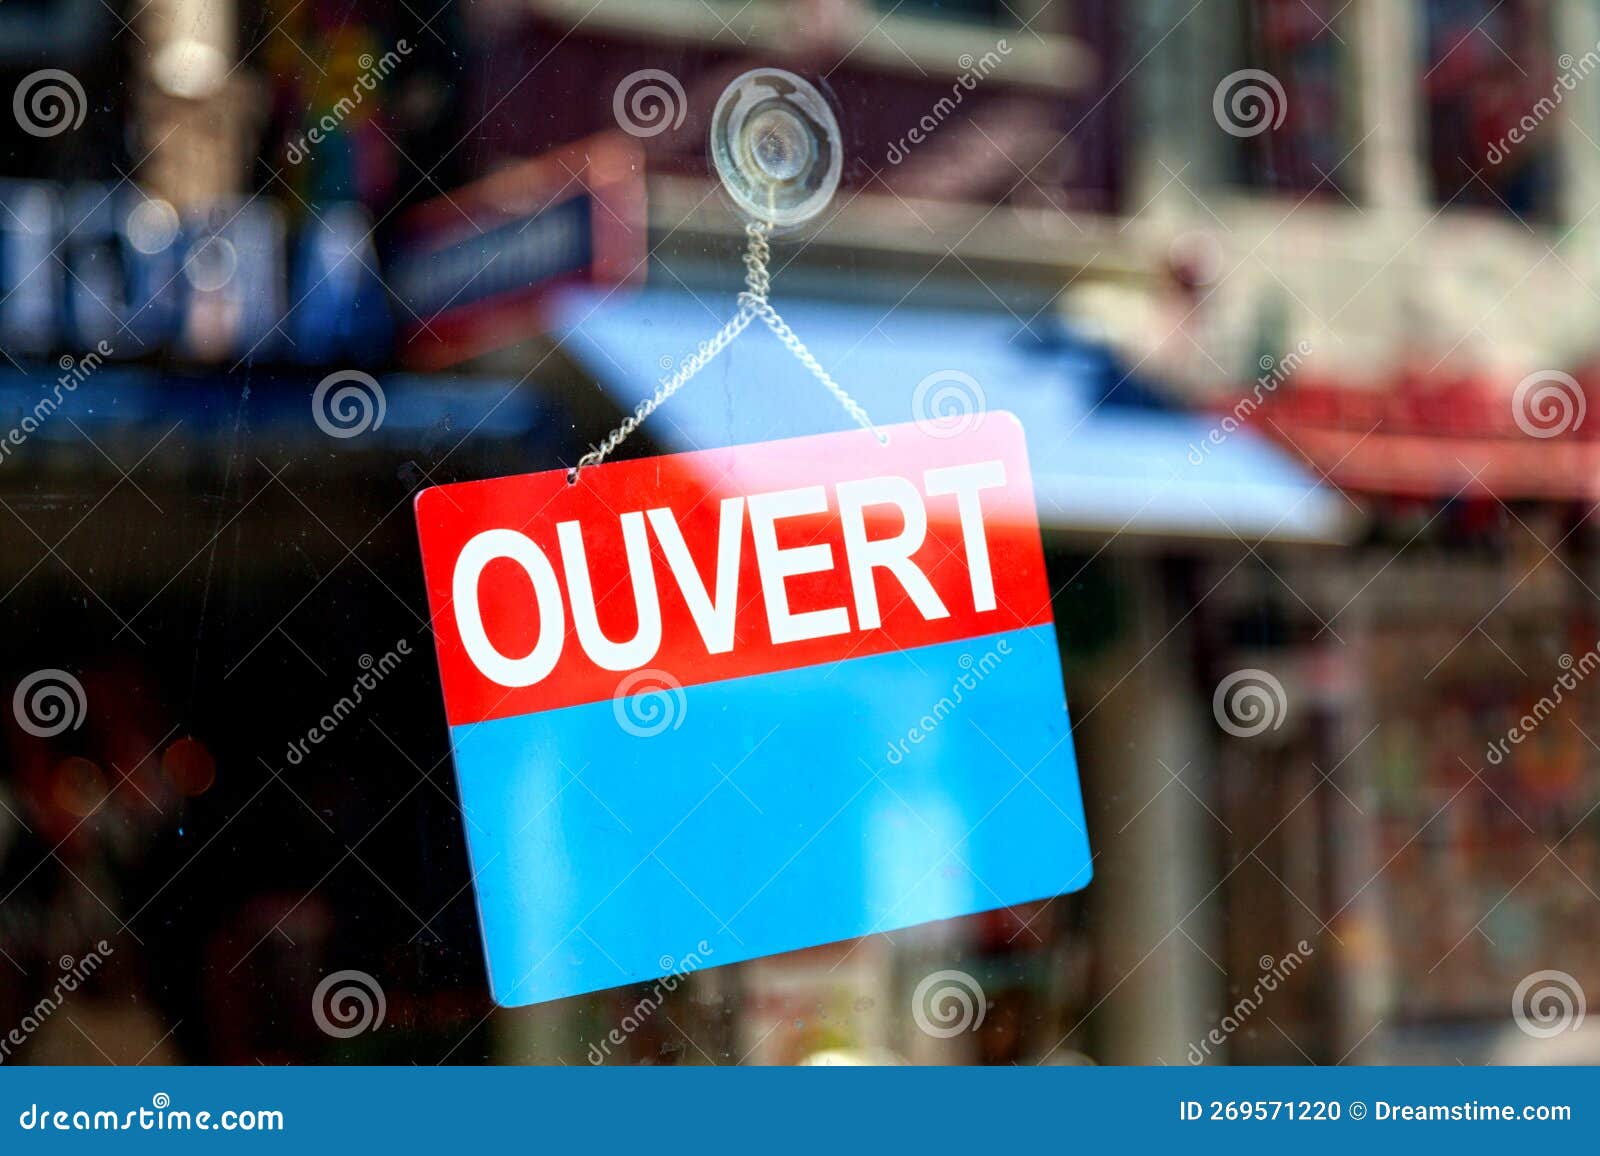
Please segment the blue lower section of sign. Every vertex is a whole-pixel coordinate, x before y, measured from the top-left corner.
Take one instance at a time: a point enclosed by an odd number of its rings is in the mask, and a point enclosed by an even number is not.
[[[453,728],[453,742],[493,994],[505,1006],[532,1003],[1025,902],[1081,888],[1091,877],[1090,856],[1054,630],[1049,625],[846,661],[651,693]]]

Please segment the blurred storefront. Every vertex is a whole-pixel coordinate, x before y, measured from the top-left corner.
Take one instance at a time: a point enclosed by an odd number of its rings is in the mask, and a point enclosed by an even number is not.
[[[1589,675],[1597,664],[1592,471],[1572,466],[1592,458],[1587,430],[1534,440],[1513,420],[1509,406],[1470,383],[1419,390],[1404,381],[1376,396],[1309,382],[1262,407],[1263,426],[1298,448],[1346,492],[1360,497],[1372,518],[1371,537],[1333,569],[1292,565],[1279,574],[1233,575],[1223,588],[1231,622],[1217,641],[1219,671],[1252,664],[1282,673],[1300,722],[1264,744],[1233,744],[1227,852],[1295,882],[1289,887],[1238,885],[1238,901],[1336,934],[1342,997],[1365,1009],[1353,1022],[1375,1026],[1367,1040],[1344,1036],[1330,1026],[1352,1021],[1333,1004],[1285,1036],[1307,1051],[1306,1039],[1331,1041],[1334,1057],[1360,1044],[1374,1060],[1500,1062],[1528,1058],[1527,1040],[1505,1024],[1508,996],[1525,976],[1557,968],[1592,993],[1600,979],[1586,924],[1596,880],[1595,801],[1600,775]],[[1256,1041],[1263,1059],[1285,1051],[1285,1038]],[[1252,784],[1274,783],[1264,796]]]
[[[631,1013],[642,1022],[609,1062],[798,1061],[806,1056],[988,1062],[1176,1054],[1205,1013],[1177,961],[1135,975],[1147,930],[1164,929],[1181,892],[1156,860],[1190,829],[1159,795],[1162,764],[1202,738],[1179,656],[1148,651],[1184,621],[1173,577],[1205,542],[1330,540],[1342,532],[1329,495],[1262,438],[1246,436],[1199,488],[1162,467],[1205,431],[1056,320],[1049,301],[1066,269],[1102,275],[1089,240],[1043,249],[1070,228],[1060,210],[1105,209],[1117,202],[1116,101],[1105,99],[1116,26],[1109,7],[997,30],[983,69],[1005,69],[915,156],[902,137],[984,60],[969,29],[922,10],[884,18],[891,40],[827,7],[758,5],[720,34],[693,5],[635,11],[620,3],[576,32],[558,4],[443,15],[418,30],[376,8],[357,20],[321,5],[267,6],[232,31],[199,20],[220,10],[172,3],[151,16],[147,49],[99,82],[124,88],[137,132],[99,186],[16,181],[5,188],[6,410],[23,415],[72,373],[61,421],[40,421],[0,481],[23,541],[4,570],[18,672],[46,664],[84,669],[95,693],[147,704],[68,744],[10,734],[7,952],[30,970],[91,929],[117,943],[116,989],[151,1009],[144,1022],[105,1029],[139,1054],[239,1062],[327,1057],[335,1044],[280,1010],[303,1002],[336,960],[358,959],[384,978],[393,1032],[346,1046],[350,1058],[581,1060]],[[350,728],[303,763],[281,753],[321,705],[300,674],[336,672],[402,640],[427,653],[405,499],[419,485],[573,460],[659,375],[659,358],[689,351],[736,286],[737,220],[710,193],[699,122],[622,139],[612,101],[551,99],[553,93],[613,91],[629,73],[658,66],[683,79],[691,118],[736,70],[776,56],[831,80],[852,133],[847,184],[832,231],[780,253],[792,319],[887,421],[906,418],[910,384],[947,371],[978,384],[977,407],[1018,411],[1034,435],[1083,759],[1105,800],[1094,820],[1137,825],[1108,859],[1099,891],[698,975],[659,1000],[632,989],[489,1019],[431,663],[402,667],[367,728]],[[500,250],[474,232],[527,158],[564,159],[598,229],[642,227],[563,146],[598,133],[647,147],[649,266],[531,311],[524,326],[440,355],[441,313],[494,306],[398,271],[445,235],[472,283]],[[659,450],[827,429],[833,416],[754,339],[652,431]],[[942,1039],[907,1014],[923,977],[956,966],[980,983],[985,1030]],[[317,424],[307,404],[322,380],[355,368],[381,381],[381,409],[352,410],[359,438]],[[1052,152],[1069,120],[1081,126],[1050,175],[1019,182],[1015,161]],[[536,62],[547,116],[501,102]],[[90,606],[39,573],[56,565],[94,577]],[[93,1058],[70,1033],[49,1032],[37,1056]],[[466,148],[454,135],[467,109],[484,120]],[[1125,722],[1135,700],[1164,702],[1136,727]]]
[[[1555,358],[1581,381],[1600,265],[1575,245],[1536,266],[1523,234],[1567,218],[1554,147],[1469,177],[1450,156],[1492,138],[1527,85],[1463,31],[1489,19],[1529,74],[1583,21],[1574,4],[1227,3],[1218,18],[1179,23],[1171,5],[1060,4],[501,0],[417,15],[374,5],[158,3],[140,24],[150,42],[106,62],[64,18],[54,39],[26,20],[7,69],[69,58],[116,121],[37,162],[30,139],[8,137],[0,225],[0,411],[20,417],[87,364],[66,408],[0,464],[9,674],[70,665],[121,711],[90,732],[50,741],[7,730],[0,947],[33,974],[83,940],[114,937],[118,953],[97,1012],[129,1059],[585,1062],[1183,1062],[1258,977],[1306,942],[1303,972],[1208,1059],[1244,1062],[1499,1058],[1510,990],[1539,967],[1563,966],[1600,999],[1600,958],[1583,934],[1600,867],[1600,743],[1587,682],[1497,764],[1484,752],[1595,645],[1591,427],[1529,442],[1505,405],[1516,378]],[[707,172],[706,116],[726,81],[756,63],[792,66],[829,88],[846,127],[845,185],[824,227],[774,246],[785,315],[881,422],[917,417],[915,386],[959,386],[973,414],[1018,413],[1028,432],[1098,878],[1084,893],[826,947],[510,1013],[489,1008],[409,513],[418,487],[573,462],[721,322],[740,285],[741,224]],[[642,450],[666,452],[834,429],[829,400],[764,334],[751,333],[644,430]],[[365,718],[300,762],[285,752],[325,707],[323,685],[406,640],[411,654]],[[383,977],[389,1028],[345,1043],[299,1015],[323,976],[344,965]],[[1281,133],[1240,139],[1211,120],[1216,79],[1247,64],[1281,76],[1291,110]],[[1219,730],[1212,693],[1238,670],[1271,671],[1287,694],[1283,725],[1245,738]],[[975,981],[976,1030],[944,1035],[917,1020],[929,977],[952,969]],[[351,437],[312,418],[321,383],[355,369],[381,382]],[[1273,397],[1219,441],[1220,421],[1260,374]],[[97,1058],[61,1024],[33,1058]],[[527,226],[558,201],[568,212],[543,242]],[[529,262],[505,285],[494,262],[506,250]],[[0,1011],[32,1006],[16,984]]]
[[[1180,25],[1150,49],[1162,61],[1133,98],[1161,125],[1133,162],[1148,210],[1129,229],[1182,273],[1175,294],[1094,285],[1075,296],[1074,307],[1219,419],[1262,432],[1348,496],[1367,529],[1339,555],[1211,564],[1199,580],[1221,609],[1202,621],[1201,671],[1211,687],[1238,671],[1267,672],[1283,686],[1280,725],[1226,739],[1209,835],[1219,857],[1230,992],[1246,992],[1266,963],[1304,935],[1319,946],[1314,990],[1229,1038],[1231,1059],[1250,1062],[1567,1062],[1596,1052],[1582,1033],[1559,1052],[1513,1027],[1509,1015],[1523,979],[1557,971],[1592,1002],[1599,981],[1582,914],[1596,896],[1594,804],[1600,769],[1590,690],[1577,672],[1594,651],[1594,427],[1585,424],[1593,362],[1595,97],[1585,84],[1600,32],[1589,4],[1440,3],[1323,5],[1254,0],[1233,5],[1234,27]],[[1247,67],[1268,71],[1254,105],[1221,103]]]

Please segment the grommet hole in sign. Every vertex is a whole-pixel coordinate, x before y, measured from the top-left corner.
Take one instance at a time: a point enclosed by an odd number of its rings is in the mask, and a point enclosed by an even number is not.
[[[758,318],[835,398],[858,425],[873,432],[880,445],[888,445],[888,435],[875,427],[865,409],[834,379],[770,302],[770,238],[775,228],[796,226],[816,217],[835,195],[842,171],[842,139],[836,117],[824,96],[805,79],[781,69],[754,69],[735,79],[720,97],[713,116],[709,145],[714,167],[732,202],[746,215],[745,288],[738,296],[738,309],[716,334],[701,343],[602,441],[590,449],[568,473],[568,484],[576,484],[584,468],[601,463],[655,411],[712,361]]]

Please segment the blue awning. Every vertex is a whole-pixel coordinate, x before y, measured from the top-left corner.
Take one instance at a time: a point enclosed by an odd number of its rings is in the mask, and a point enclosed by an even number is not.
[[[1334,542],[1347,537],[1351,505],[1279,448],[1247,430],[1235,429],[1207,447],[1219,419],[1122,399],[1125,392],[1103,354],[1062,336],[1042,338],[1001,315],[776,298],[781,312],[834,377],[882,424],[911,420],[917,385],[931,375],[959,373],[978,383],[987,409],[1013,411],[1026,429],[1041,523],[1050,528],[1094,533]],[[822,387],[758,321],[649,420],[644,432],[663,448],[677,452],[844,429],[851,421]],[[676,362],[713,334],[737,306],[732,295],[653,289],[627,296],[585,291],[566,297],[558,311],[565,342],[622,410],[629,410],[650,393]]]

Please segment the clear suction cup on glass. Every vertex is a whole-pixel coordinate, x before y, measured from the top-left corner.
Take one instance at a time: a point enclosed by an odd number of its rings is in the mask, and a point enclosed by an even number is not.
[[[759,221],[778,227],[796,226],[816,216],[833,197],[842,173],[842,138],[836,118],[822,94],[805,80],[785,70],[766,68],[749,71],[733,81],[719,99],[712,119],[710,145],[714,165],[726,189],[741,209]]]

